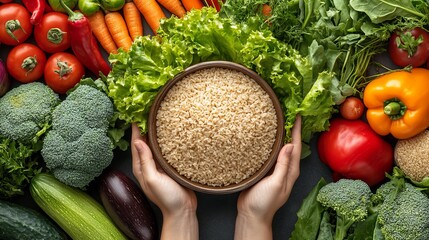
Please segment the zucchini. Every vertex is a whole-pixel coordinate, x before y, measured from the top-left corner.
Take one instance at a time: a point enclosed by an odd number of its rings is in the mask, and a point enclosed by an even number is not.
[[[118,240],[126,239],[125,235],[116,227],[101,205],[84,191],[67,185],[56,179],[53,175],[45,173],[40,173],[31,179],[30,190],[31,196],[44,212],[52,218],[68,235],[74,239],[84,240],[89,239]]]
[[[0,201],[0,239],[17,240],[38,240],[45,239],[58,240],[67,239],[67,236],[52,222],[46,216],[41,213],[29,208],[16,204],[1,200]]]

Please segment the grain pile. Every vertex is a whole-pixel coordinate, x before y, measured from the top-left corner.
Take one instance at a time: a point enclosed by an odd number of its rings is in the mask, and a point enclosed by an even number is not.
[[[256,82],[246,75],[238,71],[221,68],[211,68],[198,71],[179,81],[169,90],[161,104],[156,117],[157,140],[164,158],[182,175],[195,182],[211,186],[226,186],[234,183],[238,183],[255,173],[264,163],[268,158],[275,141],[277,124],[276,112],[269,96]]]
[[[395,159],[396,163],[401,170],[408,176],[413,180],[418,182],[422,181],[425,177],[429,177],[429,130],[426,130],[421,133],[411,138],[398,140],[395,147]]]

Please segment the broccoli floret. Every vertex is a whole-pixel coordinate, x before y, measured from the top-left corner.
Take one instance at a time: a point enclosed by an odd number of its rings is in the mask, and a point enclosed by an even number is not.
[[[67,96],[67,98],[53,111],[52,128],[45,137],[43,147],[41,152],[47,166],[59,180],[71,186],[84,188],[110,164],[113,158],[113,144],[107,134],[110,119],[114,116],[114,106],[106,94],[88,85],[81,85]]]
[[[51,89],[43,83],[37,82],[32,82],[34,83],[23,84],[7,92],[0,100],[0,135],[13,140],[27,143],[37,141],[42,134],[49,128],[52,118],[51,114],[53,110],[60,102],[59,96]]]
[[[321,203],[326,208],[334,210],[336,215],[335,224],[335,240],[341,240],[345,238],[350,227],[357,222],[364,221],[368,215],[368,210],[371,206],[371,198],[372,192],[368,185],[364,182],[360,180],[342,179],[336,182],[330,183],[321,188],[317,196],[317,201]]]
[[[406,240],[410,239],[417,240],[424,240],[429,239],[429,216],[428,212],[429,206],[429,198],[409,183],[402,183],[402,186],[398,185],[398,181],[389,181],[378,188],[375,195],[378,199],[382,199],[382,203],[378,207],[378,216],[377,220],[380,226],[382,232],[386,240]]]

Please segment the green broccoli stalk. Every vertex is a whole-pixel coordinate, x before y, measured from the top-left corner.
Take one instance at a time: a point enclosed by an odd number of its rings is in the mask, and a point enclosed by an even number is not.
[[[403,179],[393,177],[390,181],[379,187],[373,197],[373,201],[376,205],[376,210],[378,214],[377,222],[385,239],[386,240],[406,240],[410,239],[417,240],[425,240],[429,239],[429,216],[428,212],[429,206],[429,198],[415,187]]]
[[[317,196],[317,201],[321,203],[325,207],[334,211],[336,216],[335,222],[335,240],[341,240],[345,238],[350,227],[357,222],[364,221],[368,215],[368,211],[371,206],[371,198],[372,192],[368,185],[364,182],[360,180],[342,179],[336,182],[328,184],[321,188]]]
[[[95,88],[88,85],[78,85],[67,97],[63,102],[57,106],[53,112],[52,128],[45,137],[43,147],[41,152],[47,166],[56,178],[68,185],[84,189],[95,177],[99,176],[102,172],[111,162],[113,158],[113,151],[114,145],[108,135],[108,131],[110,122],[114,115],[114,107],[111,101],[105,93]]]

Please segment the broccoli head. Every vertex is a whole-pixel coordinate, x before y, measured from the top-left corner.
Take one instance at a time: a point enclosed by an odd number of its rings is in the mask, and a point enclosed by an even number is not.
[[[360,180],[342,179],[336,182],[330,183],[321,188],[317,196],[317,201],[321,203],[325,207],[334,211],[336,216],[335,223],[335,240],[343,240],[347,235],[348,229],[356,222],[364,221],[368,215],[368,211],[371,206],[371,198],[372,194],[371,190],[367,184]]]
[[[50,126],[52,116],[51,115],[52,111],[60,102],[59,96],[51,89],[43,83],[37,82],[22,84],[6,93],[0,100],[0,135],[9,139],[26,143],[38,140],[41,135],[45,133]]]
[[[113,144],[107,134],[110,121],[114,114],[114,106],[106,94],[93,87],[86,85],[80,85],[68,95],[66,99],[57,106],[53,112],[52,117],[52,128],[45,137],[43,147],[41,152],[47,167],[50,169],[57,179],[71,186],[82,188],[86,186],[106,168],[111,162],[113,158]]]
[[[381,205],[378,206],[378,216],[377,221],[379,224],[382,234],[386,240],[406,240],[410,239],[417,240],[424,240],[429,239],[429,216],[428,212],[429,206],[429,198],[409,183],[398,184],[398,181],[394,181],[392,180],[379,187],[375,195],[378,199],[382,199]]]

